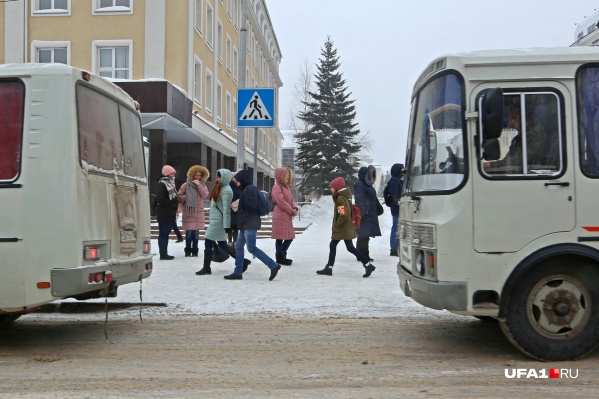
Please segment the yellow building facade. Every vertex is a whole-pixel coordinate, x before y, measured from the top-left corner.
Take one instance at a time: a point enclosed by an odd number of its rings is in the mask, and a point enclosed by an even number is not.
[[[150,180],[157,181],[162,165],[168,163],[178,169],[178,179],[183,179],[187,168],[195,163],[207,166],[214,177],[218,168],[236,169],[237,141],[237,90],[245,79],[245,87],[273,87],[277,98],[282,82],[278,73],[282,54],[264,0],[18,0],[0,4],[0,63],[29,62],[60,62],[84,69],[111,80],[120,86],[141,104],[144,133],[151,143]],[[259,129],[254,143],[254,129],[245,129],[245,163],[251,171],[254,165],[254,154],[257,153],[257,186],[267,190],[272,186],[275,168],[281,164],[282,136],[278,127]],[[246,47],[241,49],[242,25],[246,26]],[[246,21],[242,24],[242,12],[245,6]],[[241,71],[243,60],[245,56],[245,71]],[[275,108],[275,122],[279,112]]]

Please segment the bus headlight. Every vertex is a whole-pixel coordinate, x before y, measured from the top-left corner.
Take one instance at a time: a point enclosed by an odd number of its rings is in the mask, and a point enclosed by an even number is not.
[[[415,266],[417,271],[420,276],[423,276],[425,273],[424,253],[423,251],[422,251],[418,251],[416,258]]]

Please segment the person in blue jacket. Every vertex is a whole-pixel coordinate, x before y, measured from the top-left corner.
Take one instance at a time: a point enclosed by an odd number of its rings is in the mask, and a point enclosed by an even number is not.
[[[379,224],[378,215],[378,208],[381,206],[378,200],[376,191],[373,186],[376,180],[376,170],[374,166],[370,165],[367,167],[361,167],[358,172],[358,181],[354,186],[354,193],[355,203],[360,209],[362,220],[360,227],[356,228],[357,240],[356,248],[371,261],[374,260],[370,257],[369,248],[369,239],[382,235]]]
[[[396,163],[391,168],[391,177],[386,186],[385,190],[391,198],[391,203],[390,207],[392,218],[392,226],[390,236],[390,256],[398,256],[398,231],[399,209],[399,199],[403,190],[403,174],[405,171],[404,165],[400,163]]]

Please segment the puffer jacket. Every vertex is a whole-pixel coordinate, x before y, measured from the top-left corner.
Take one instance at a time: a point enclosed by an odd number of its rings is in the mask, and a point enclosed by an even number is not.
[[[387,187],[392,198],[394,199],[390,208],[392,216],[396,216],[399,215],[399,207],[398,200],[402,193],[403,189],[402,170],[404,167],[404,165],[400,163],[395,163],[391,168],[391,179],[387,182]]]
[[[205,228],[204,203],[204,199],[208,197],[209,193],[205,183],[210,175],[208,169],[199,165],[194,165],[187,172],[188,181],[193,179],[194,174],[199,171],[201,173],[200,184],[197,188],[198,196],[198,203],[194,211],[189,212],[187,207],[185,205],[187,189],[194,189],[188,186],[191,184],[195,185],[195,183],[183,183],[178,192],[179,201],[181,202],[179,209],[181,210],[182,218],[182,228],[185,230],[200,230]]]
[[[351,240],[357,237],[352,223],[351,210],[351,201],[352,195],[351,191],[347,186],[333,195],[334,203],[335,204],[334,215],[332,226],[332,240]]]
[[[289,187],[283,183],[283,174],[290,168],[283,167],[275,169],[275,183],[271,190],[271,197],[274,203],[276,204],[272,215],[272,227],[271,238],[281,240],[293,240],[295,236],[292,219],[294,210],[297,211],[298,209],[297,205],[292,196]]]
[[[259,230],[261,227],[261,219],[257,212],[257,208],[259,199],[258,189],[253,185],[248,170],[240,170],[235,176],[236,180],[240,183],[241,196],[240,197],[238,211],[238,226],[239,230]]]
[[[215,241],[227,241],[227,235],[224,229],[231,227],[230,217],[231,205],[233,193],[229,186],[232,176],[232,172],[227,169],[219,169],[218,171],[221,176],[220,186],[221,186],[220,196],[215,202],[214,198],[210,201],[209,224],[205,234],[205,238]]]
[[[354,189],[355,204],[360,208],[362,219],[360,226],[356,231],[358,237],[374,237],[382,235],[379,224],[377,209],[378,198],[373,185],[376,179],[376,169],[371,165],[367,167],[361,167],[358,173],[358,177],[359,181],[355,184]]]

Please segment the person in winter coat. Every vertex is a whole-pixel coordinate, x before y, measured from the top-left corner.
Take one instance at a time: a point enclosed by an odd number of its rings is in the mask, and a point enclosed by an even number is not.
[[[400,163],[396,163],[391,168],[391,177],[386,186],[385,190],[389,192],[392,200],[390,208],[392,217],[392,226],[390,236],[390,256],[398,256],[398,229],[399,209],[399,205],[398,201],[403,190],[403,181],[404,165]]]
[[[195,273],[198,275],[207,275],[211,274],[211,264],[215,243],[222,250],[226,252],[235,259],[235,250],[227,244],[227,230],[230,229],[230,212],[233,193],[229,186],[232,176],[232,172],[227,169],[218,169],[217,176],[209,196],[210,201],[209,224],[205,234],[205,244],[203,268]],[[245,271],[251,262],[246,259],[242,259],[243,265],[243,271]]]
[[[334,214],[332,228],[332,237],[329,248],[329,257],[328,262],[323,269],[316,272],[318,274],[332,276],[332,268],[334,264],[336,255],[336,248],[340,241],[343,240],[348,251],[356,256],[357,260],[363,263],[365,271],[364,278],[369,277],[376,268],[365,255],[355,248],[352,241],[356,234],[352,223],[351,206],[351,202],[352,194],[350,189],[345,186],[345,181],[342,177],[338,177],[329,182],[333,196],[334,206]]]
[[[371,237],[382,236],[378,218],[378,208],[380,204],[377,197],[376,190],[372,187],[376,180],[376,170],[374,166],[360,167],[358,174],[358,181],[354,186],[354,190],[355,204],[360,208],[362,219],[360,227],[355,230],[358,237],[356,248],[372,261],[369,251],[369,241]]]
[[[210,175],[208,169],[199,165],[195,165],[190,167],[187,173],[187,181],[183,183],[178,192],[179,200],[181,202],[180,209],[182,209],[182,226],[185,231],[186,248],[184,249],[186,257],[192,256],[197,258],[198,252],[199,229],[205,229],[204,206],[204,199],[207,198],[209,193],[205,183]]]
[[[271,197],[275,205],[272,217],[272,227],[271,238],[275,239],[276,261],[282,265],[292,265],[292,260],[287,258],[287,251],[295,236],[292,219],[298,212],[298,207],[291,194],[290,188],[292,181],[292,170],[288,167],[280,167],[275,170],[275,183],[271,190]]]
[[[238,207],[240,195],[240,191],[235,182],[232,179],[229,184],[233,194],[231,205],[231,226],[227,233],[228,233],[228,239],[229,245],[234,245],[237,240],[239,230],[238,227]]]
[[[176,226],[176,214],[179,203],[174,179],[176,174],[175,169],[169,165],[163,165],[162,172],[163,177],[160,178],[156,191],[156,214],[159,227],[159,233],[158,242],[160,257],[161,260],[171,260],[175,257],[168,254],[168,241],[171,230]]]
[[[256,246],[257,230],[261,229],[261,217],[257,214],[258,202],[260,199],[257,187],[252,184],[251,178],[247,170],[241,170],[235,174],[234,178],[241,192],[238,209],[239,215],[238,225],[240,230],[238,239],[236,243],[236,259],[234,273],[223,277],[228,280],[242,280],[242,276],[244,255],[244,248],[247,244],[248,253],[249,252],[270,268],[270,275],[269,280],[272,281],[276,276],[281,266]]]

